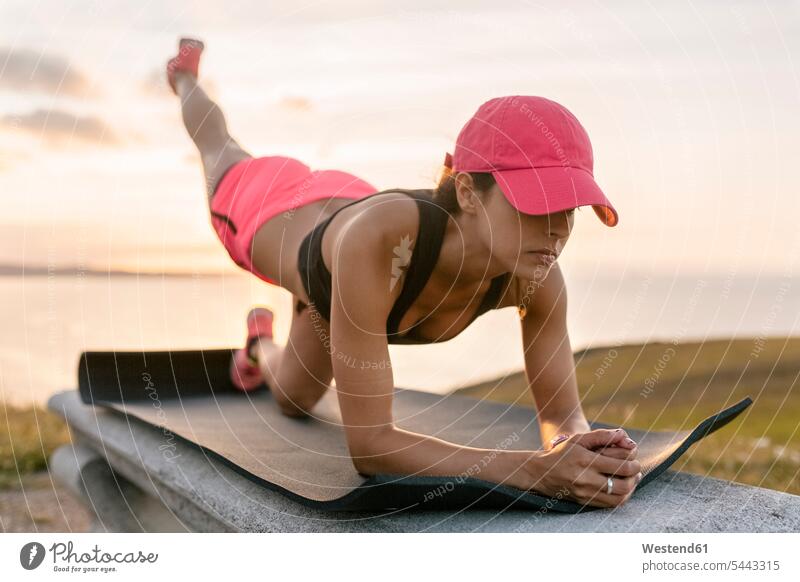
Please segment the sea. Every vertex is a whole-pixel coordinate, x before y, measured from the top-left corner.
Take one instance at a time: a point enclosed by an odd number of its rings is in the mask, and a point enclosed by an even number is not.
[[[275,309],[275,337],[279,345],[286,342],[291,316],[291,294],[245,274],[213,274],[160,275],[92,273],[57,274],[35,273],[0,275],[0,303],[2,330],[0,337],[0,400],[12,404],[45,403],[54,392],[76,388],[78,358],[86,350],[175,350],[240,346],[244,342],[246,313],[252,306],[263,305]],[[597,347],[657,341],[692,341],[735,337],[752,338],[797,335],[800,310],[800,286],[796,277],[788,275],[755,276],[738,273],[693,276],[636,272],[611,274],[607,271],[598,275],[566,275],[568,295],[568,327],[572,351]],[[390,346],[395,386],[442,393],[524,369],[518,313],[513,307],[486,313],[459,336],[445,343],[416,346]]]

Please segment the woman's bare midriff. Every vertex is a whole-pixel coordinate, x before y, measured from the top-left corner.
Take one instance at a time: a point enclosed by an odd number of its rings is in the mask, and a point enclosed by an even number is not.
[[[297,268],[299,248],[304,237],[317,225],[337,210],[354,200],[346,198],[330,198],[305,205],[296,209],[287,211],[277,215],[261,226],[255,233],[252,245],[253,250],[252,263],[259,272],[279,282],[280,286],[288,290],[305,304],[309,302]]]

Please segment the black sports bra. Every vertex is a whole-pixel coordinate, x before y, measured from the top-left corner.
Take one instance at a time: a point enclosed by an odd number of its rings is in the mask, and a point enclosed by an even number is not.
[[[402,336],[397,332],[401,319],[422,291],[428,280],[438,259],[449,215],[432,197],[427,190],[385,190],[353,201],[340,208],[313,228],[304,238],[300,246],[298,256],[298,268],[304,288],[310,301],[326,321],[330,321],[331,297],[331,275],[323,261],[321,244],[324,232],[330,222],[338,212],[367,198],[390,192],[401,192],[416,199],[420,216],[418,233],[401,292],[387,319],[386,332],[389,344],[409,344],[432,343],[417,336],[414,332],[418,324],[412,327]],[[507,273],[493,278],[489,289],[468,324],[487,311],[497,308],[502,293],[512,274]]]

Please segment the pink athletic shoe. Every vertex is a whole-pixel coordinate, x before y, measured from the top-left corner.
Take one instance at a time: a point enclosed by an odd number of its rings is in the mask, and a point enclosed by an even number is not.
[[[201,54],[204,49],[204,43],[200,40],[188,38],[181,38],[179,42],[179,51],[177,55],[169,60],[167,64],[167,77],[170,87],[177,96],[177,89],[175,83],[175,76],[178,71],[183,71],[188,72],[196,78],[198,77],[199,63]]]
[[[231,360],[230,371],[230,377],[233,384],[238,388],[244,391],[251,391],[265,383],[263,376],[256,360],[251,356],[252,348],[260,337],[273,338],[273,314],[268,308],[256,307],[249,312],[247,318],[247,339],[244,347],[235,351]]]

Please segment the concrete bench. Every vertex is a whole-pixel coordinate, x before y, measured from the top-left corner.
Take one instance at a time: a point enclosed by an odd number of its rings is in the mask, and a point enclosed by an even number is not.
[[[550,511],[416,511],[384,515],[343,512],[323,512],[303,506],[274,491],[259,486],[189,444],[178,441],[172,458],[179,458],[179,463],[160,453],[163,436],[157,428],[130,421],[103,408],[84,405],[75,390],[58,393],[49,399],[48,408],[67,419],[74,442],[58,449],[50,458],[50,469],[56,478],[83,499],[96,515],[95,531],[308,532],[753,532],[800,532],[800,496],[669,470],[641,490],[622,508],[565,515]]]

